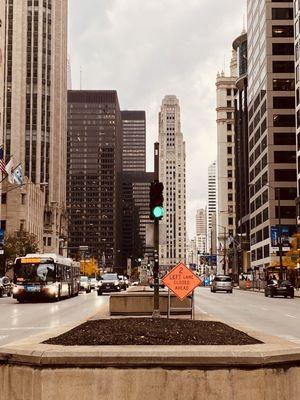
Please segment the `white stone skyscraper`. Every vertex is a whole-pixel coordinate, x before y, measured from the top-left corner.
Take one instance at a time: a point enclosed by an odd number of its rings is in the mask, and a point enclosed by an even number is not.
[[[217,100],[217,142],[218,146],[217,163],[217,201],[218,207],[217,218],[219,227],[217,228],[219,242],[224,242],[224,233],[226,228],[226,235],[235,237],[235,163],[234,132],[234,102],[236,91],[237,70],[236,57],[236,53],[233,52],[230,68],[230,75],[226,76],[223,72],[217,76],[216,84]]]
[[[66,236],[66,173],[67,137],[67,44],[68,0],[50,0],[38,1],[20,0],[16,1],[1,0],[0,5],[0,46],[5,65],[3,82],[4,89],[0,96],[3,113],[0,129],[0,144],[4,146],[6,161],[13,155],[15,166],[21,164],[26,185],[20,190],[9,191],[5,183],[2,188],[7,195],[2,200],[1,217],[1,226],[8,231],[25,230],[35,234],[38,238],[40,250],[58,253],[59,245]]]
[[[201,253],[206,253],[207,251],[207,223],[206,225],[207,213],[206,209],[202,208],[197,210],[196,217],[196,242],[197,250]]]
[[[159,172],[159,179],[164,185],[164,200],[165,216],[161,224],[166,226],[164,243],[160,247],[160,266],[167,269],[174,266],[181,261],[186,261],[186,178],[185,163],[186,157],[185,148],[185,144],[181,130],[180,113],[180,109],[179,102],[176,96],[170,95],[164,97],[159,115],[159,147],[160,151]]]
[[[209,165],[208,170],[208,188],[207,223],[207,232],[208,238],[207,243],[209,252],[215,255],[217,250],[216,249],[216,216],[217,200],[216,165],[216,161]]]

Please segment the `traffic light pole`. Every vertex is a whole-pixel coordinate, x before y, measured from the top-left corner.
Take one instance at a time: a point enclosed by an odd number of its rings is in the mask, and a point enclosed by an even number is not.
[[[152,318],[160,318],[159,294],[159,220],[155,218],[154,223],[154,252],[155,250],[154,259],[153,277],[154,279],[154,307],[153,311]],[[159,143],[156,142],[154,145],[154,180],[159,181]]]

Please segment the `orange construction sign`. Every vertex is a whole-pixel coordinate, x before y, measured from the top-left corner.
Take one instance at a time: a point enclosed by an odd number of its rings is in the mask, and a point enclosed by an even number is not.
[[[163,278],[163,282],[180,300],[184,300],[192,291],[202,283],[202,280],[195,275],[191,270],[186,267],[184,263],[181,262],[176,266]]]

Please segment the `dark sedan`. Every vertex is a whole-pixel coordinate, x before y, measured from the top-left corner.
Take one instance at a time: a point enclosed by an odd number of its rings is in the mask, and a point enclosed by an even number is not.
[[[281,281],[280,281],[273,279],[268,281],[266,286],[265,289],[265,295],[266,297],[271,296],[269,297],[279,296],[294,298],[294,288],[290,281],[285,280]]]

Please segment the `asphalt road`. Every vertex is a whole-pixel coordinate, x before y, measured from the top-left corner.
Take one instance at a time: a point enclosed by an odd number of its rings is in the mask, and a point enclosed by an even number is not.
[[[229,323],[235,324],[239,324],[250,327],[252,329],[262,331],[268,334],[278,336],[296,343],[300,344],[300,298],[288,299],[279,297],[273,298],[266,298],[263,293],[253,292],[248,292],[240,290],[234,290],[233,294],[228,294],[223,292],[211,293],[209,288],[201,288],[196,289],[195,304],[196,310],[208,315]]]
[[[0,346],[8,343],[28,337],[28,336],[38,334],[58,326],[79,323],[91,317],[102,309],[104,314],[107,314],[109,296],[97,296],[96,291],[89,294],[81,293],[76,297],[55,303],[40,302],[19,304],[16,300],[5,296],[0,299]]]

